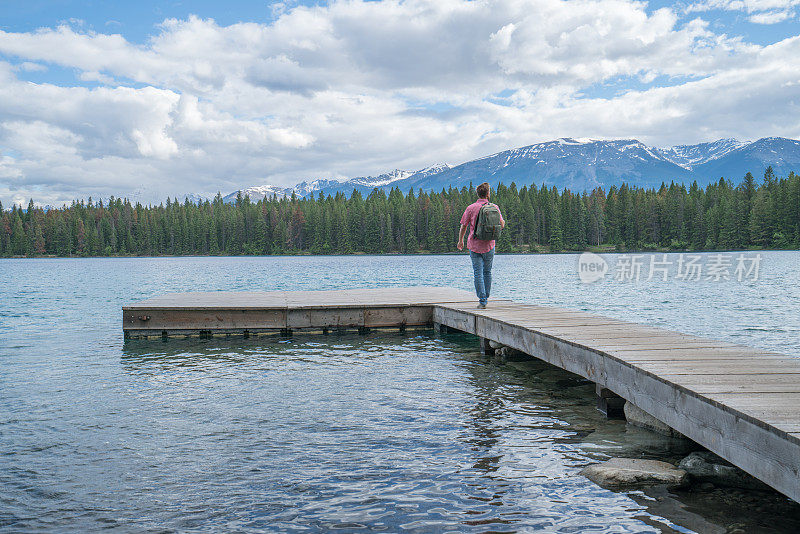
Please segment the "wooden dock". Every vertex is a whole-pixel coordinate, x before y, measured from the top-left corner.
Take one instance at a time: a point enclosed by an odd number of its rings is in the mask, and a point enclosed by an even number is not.
[[[357,329],[363,333],[373,328],[405,328],[411,326],[443,326],[477,335],[486,351],[490,340],[508,346],[594,381],[603,397],[621,397],[796,501],[800,502],[800,359],[779,354],[566,309],[538,306],[505,301],[492,301],[487,309],[477,309],[474,294],[449,288],[413,287],[325,291],[213,293],[185,293],[160,296],[123,307],[123,329],[126,337],[187,335],[252,334],[277,331],[289,336],[295,330],[336,330]]]

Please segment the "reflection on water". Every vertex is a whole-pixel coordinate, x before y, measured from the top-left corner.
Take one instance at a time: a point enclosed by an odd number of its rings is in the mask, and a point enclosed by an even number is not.
[[[157,530],[394,531],[697,532],[800,532],[800,507],[777,495],[707,487],[670,492],[662,488],[617,493],[602,489],[577,474],[584,465],[613,456],[648,457],[675,461],[687,453],[687,444],[603,418],[596,408],[592,383],[540,362],[501,365],[478,354],[474,337],[458,334],[436,337],[429,331],[366,335],[227,338],[121,342],[119,306],[129,300],[166,291],[194,289],[213,283],[220,289],[256,288],[264,259],[104,260],[4,261],[0,289],[0,513],[0,529],[11,531]],[[502,292],[529,292],[522,300],[544,302],[549,297],[555,304],[582,306],[606,289],[568,286],[561,277],[570,267],[566,258],[514,257],[504,266],[526,280],[525,273],[551,262],[549,286],[540,272],[534,285],[500,286]],[[295,288],[342,285],[350,258],[277,258],[270,282]],[[371,284],[408,284],[421,275],[417,258],[379,258],[347,276],[371,278]],[[429,260],[430,283],[452,283],[454,270],[432,268],[445,260]],[[634,290],[629,287],[607,304],[618,316]],[[679,305],[698,314],[724,297],[712,292],[707,302]],[[654,298],[644,289],[632,314],[646,313]],[[734,304],[760,318],[759,302],[743,299]],[[794,343],[791,326],[767,344]],[[660,320],[678,326],[683,319],[665,312]],[[794,272],[787,266],[773,275],[780,281]],[[797,306],[790,291],[783,304]],[[721,337],[738,330],[726,324]]]
[[[298,337],[281,343],[253,338],[232,344],[232,340],[188,341],[170,342],[156,347],[139,342],[126,343],[124,362],[129,373],[149,375],[184,374],[188,367],[208,372],[210,367],[237,365],[237,374],[259,371],[261,384],[280,378],[284,395],[315,408],[303,411],[302,421],[288,416],[286,406],[269,421],[270,429],[291,428],[302,435],[295,439],[314,442],[312,454],[329,467],[340,463],[348,475],[336,474],[335,485],[325,477],[310,480],[304,473],[295,473],[301,487],[316,493],[312,506],[298,511],[299,501],[292,506],[292,519],[286,526],[335,527],[325,520],[339,506],[348,519],[339,524],[340,528],[377,527],[429,530],[433,528],[513,530],[525,525],[569,531],[591,526],[609,533],[629,521],[628,531],[643,531],[641,520],[629,518],[631,507],[648,514],[632,500],[600,489],[573,474],[601,452],[586,453],[581,448],[586,437],[609,424],[593,409],[592,384],[543,364],[520,364],[525,370],[491,364],[475,351],[474,337],[455,335],[440,339],[414,334],[332,338]],[[295,502],[298,496],[284,486],[271,489],[272,500]],[[602,441],[609,442],[625,435],[625,427],[612,422]],[[305,395],[298,395],[294,375],[301,373]],[[363,499],[369,502],[370,516],[358,505]],[[315,424],[308,426],[308,413],[314,413]],[[565,506],[574,509],[574,516],[564,515]],[[292,436],[282,435],[281,443],[292,441]],[[666,520],[653,518],[654,523],[669,524]],[[269,403],[282,402],[270,394]],[[600,444],[587,441],[595,450]],[[588,511],[598,519],[587,519]]]

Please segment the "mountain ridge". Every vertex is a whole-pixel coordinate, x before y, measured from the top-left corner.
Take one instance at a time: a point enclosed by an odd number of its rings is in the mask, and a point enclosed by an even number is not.
[[[739,141],[731,138],[702,143],[659,148],[646,145],[635,139],[608,140],[577,138],[563,138],[501,151],[456,165],[435,164],[416,171],[395,170],[375,176],[357,177],[342,181],[325,179],[301,182],[290,188],[269,185],[255,186],[236,191],[224,197],[225,202],[233,202],[239,193],[249,195],[252,201],[274,196],[281,198],[295,194],[299,197],[322,194],[333,195],[341,192],[348,196],[355,190],[367,195],[375,188],[387,190],[396,187],[405,193],[410,189],[430,191],[465,186],[487,181],[495,188],[500,182],[510,185],[513,181],[517,186],[546,185],[578,192],[625,183],[642,187],[659,187],[661,183],[677,182],[698,184],[704,186],[723,177],[737,182],[749,171],[758,176],[770,165],[778,176],[800,170],[800,141],[781,137],[767,137],[752,141]]]

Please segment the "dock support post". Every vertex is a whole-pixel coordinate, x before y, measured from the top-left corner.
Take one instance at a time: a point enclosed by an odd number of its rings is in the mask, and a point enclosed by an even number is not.
[[[606,415],[606,417],[613,419],[624,419],[625,417],[624,411],[625,399],[621,397],[612,391],[596,383],[597,403],[598,410]]]
[[[442,323],[434,322],[433,327],[434,331],[438,334],[447,334],[456,333],[459,331],[451,327]]]
[[[482,354],[487,355],[492,355],[495,353],[495,349],[491,347],[490,342],[487,338],[479,337],[480,346]]]
[[[291,337],[292,335],[292,330],[288,328],[283,328],[285,329],[281,329],[281,336],[286,337]]]
[[[322,332],[322,334],[326,336],[329,335],[329,329],[325,327],[323,327]]]
[[[405,333],[406,331],[406,325],[405,323],[401,323],[401,324],[399,327],[399,332],[401,333]]]
[[[247,339],[250,337],[250,333],[249,331],[245,329],[243,332],[243,336],[246,340]]]
[[[362,326],[359,326],[358,329],[358,333],[361,335],[365,335],[369,333],[370,332],[370,328]]]

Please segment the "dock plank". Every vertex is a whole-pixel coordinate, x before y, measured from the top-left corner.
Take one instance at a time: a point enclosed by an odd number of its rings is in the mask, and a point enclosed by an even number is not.
[[[690,389],[706,396],[711,395],[715,397],[720,394],[746,394],[750,396],[762,393],[800,393],[800,375],[785,373],[738,375],[725,374],[703,375],[692,375],[663,373],[659,375],[661,378],[669,380],[679,385]],[[767,401],[758,395],[762,403]]]
[[[123,309],[250,309],[292,308],[311,307],[316,308],[378,306],[429,305],[437,303],[475,302],[475,298],[471,293],[458,289],[420,286],[419,287],[385,288],[357,288],[344,290],[296,291],[199,292],[180,293],[157,296],[127,305]]]
[[[737,346],[735,347],[713,347],[682,349],[672,347],[643,349],[639,348],[611,350],[605,351],[611,355],[632,363],[638,363],[652,361],[682,361],[699,360],[703,361],[718,360],[785,359],[786,355],[744,347]]]
[[[782,359],[772,359],[745,361],[740,359],[732,360],[719,360],[707,361],[703,360],[672,362],[654,361],[642,362],[635,364],[640,368],[654,374],[695,375],[713,375],[723,373],[741,375],[789,374],[800,374],[800,359],[787,357]]]

